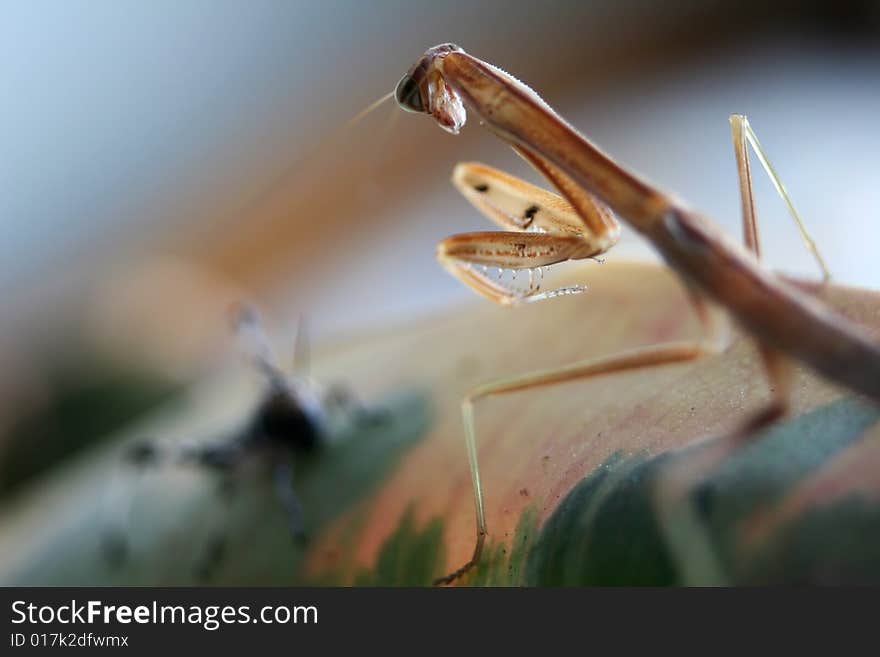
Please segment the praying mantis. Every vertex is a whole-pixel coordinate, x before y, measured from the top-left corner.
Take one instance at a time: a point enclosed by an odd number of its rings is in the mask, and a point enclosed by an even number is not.
[[[724,310],[756,344],[773,395],[770,403],[724,440],[734,448],[788,413],[793,361],[801,362],[825,378],[880,403],[880,345],[870,334],[818,300],[804,287],[777,275],[761,265],[758,227],[752,191],[749,152],[750,145],[795,220],[804,241],[828,281],[828,269],[800,219],[789,196],[745,116],[733,114],[730,118],[742,205],[743,245],[724,234],[707,218],[614,161],[573,128],[525,84],[451,43],[429,48],[398,84],[394,96],[402,110],[429,115],[443,129],[456,135],[466,121],[466,107],[558,189],[558,196],[482,164],[458,164],[452,182],[475,206],[505,230],[457,235],[440,242],[436,257],[449,272],[474,291],[499,304],[510,306],[583,291],[578,285],[543,292],[534,272],[563,261],[598,257],[614,246],[619,236],[618,216],[649,241],[683,282],[704,332],[703,340],[657,345],[482,385],[469,392],[461,405],[474,497],[477,535],[472,559],[434,584],[449,584],[468,572],[479,562],[487,534],[482,487],[477,456],[474,405],[487,397],[646,367],[693,361],[726,349]],[[525,269],[528,282],[516,282],[512,274]],[[489,276],[488,267],[498,268],[498,277]]]

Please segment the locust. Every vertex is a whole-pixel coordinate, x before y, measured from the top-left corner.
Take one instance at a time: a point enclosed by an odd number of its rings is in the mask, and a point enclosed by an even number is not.
[[[730,120],[742,207],[743,243],[726,235],[707,217],[613,160],[556,113],[536,92],[509,74],[449,43],[429,48],[400,81],[394,93],[397,104],[405,111],[429,115],[442,129],[456,135],[465,124],[468,109],[549,181],[558,195],[476,162],[457,165],[452,182],[475,206],[504,230],[456,235],[440,242],[436,257],[449,272],[474,291],[496,303],[511,306],[584,291],[579,285],[542,291],[542,268],[571,260],[599,257],[613,247],[620,236],[619,218],[648,240],[685,286],[702,327],[702,339],[656,345],[485,384],[470,391],[461,405],[476,513],[476,542],[471,560],[434,584],[451,584],[479,563],[487,535],[483,495],[477,456],[474,404],[488,397],[624,371],[692,361],[723,351],[730,343],[725,329],[729,318],[756,344],[772,393],[770,402],[724,439],[729,447],[736,448],[789,412],[793,363],[802,363],[822,377],[880,403],[880,345],[867,329],[855,324],[815,297],[813,288],[780,276],[762,265],[758,225],[752,188],[750,147],[786,205],[827,282],[829,270],[745,114],[733,114]],[[572,325],[561,339],[578,332]]]

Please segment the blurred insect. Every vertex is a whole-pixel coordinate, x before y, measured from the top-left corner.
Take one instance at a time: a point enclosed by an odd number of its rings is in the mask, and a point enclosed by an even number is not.
[[[293,373],[287,374],[279,367],[253,309],[242,305],[233,312],[235,332],[253,363],[267,381],[267,389],[244,425],[227,438],[202,444],[170,443],[156,440],[140,442],[132,446],[124,455],[125,464],[141,472],[167,465],[187,466],[212,471],[224,477],[220,491],[230,495],[235,491],[234,474],[248,462],[259,458],[267,468],[275,493],[285,512],[291,535],[298,544],[307,540],[305,514],[294,487],[293,460],[320,452],[341,433],[345,425],[374,425],[387,419],[383,410],[364,407],[346,387],[339,385],[323,387],[306,375],[304,339],[301,328],[297,329]],[[198,579],[208,579],[226,552],[226,534],[222,531],[210,540],[195,570]],[[128,543],[125,531],[114,529],[105,536],[103,549],[110,565],[123,564],[128,555]],[[128,526],[131,522],[131,499],[123,512]]]
[[[508,232],[472,233],[450,237],[439,244],[438,259],[451,273],[475,291],[500,304],[511,305],[584,291],[580,286],[541,292],[534,270],[571,259],[596,257],[614,246],[620,232],[613,211],[649,240],[678,274],[687,289],[705,333],[703,341],[663,344],[476,387],[461,403],[475,500],[477,535],[473,556],[465,565],[435,583],[451,583],[479,562],[487,531],[477,456],[473,406],[478,400],[491,396],[643,367],[691,361],[726,349],[723,308],[757,344],[773,394],[772,402],[722,441],[715,457],[731,450],[788,412],[792,361],[801,361],[826,378],[880,402],[880,347],[867,333],[808,293],[810,287],[781,278],[761,265],[748,147],[752,148],[798,226],[802,238],[828,281],[828,270],[745,116],[730,116],[742,204],[745,249],[725,235],[706,218],[617,164],[562,119],[531,89],[503,71],[468,54],[453,43],[430,48],[400,81],[394,95],[399,106],[406,111],[430,115],[440,127],[456,135],[466,120],[465,105],[477,113],[483,123],[551,182],[562,198],[480,164],[458,165],[452,180],[471,202]],[[512,276],[519,270],[528,270],[527,284],[517,284]],[[491,277],[489,266],[500,270]]]

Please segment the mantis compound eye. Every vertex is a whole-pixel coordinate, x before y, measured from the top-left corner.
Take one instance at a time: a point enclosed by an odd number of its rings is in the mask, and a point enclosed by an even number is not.
[[[395,99],[399,106],[405,111],[417,113],[425,113],[426,111],[418,84],[411,73],[407,73],[399,82],[395,90]]]

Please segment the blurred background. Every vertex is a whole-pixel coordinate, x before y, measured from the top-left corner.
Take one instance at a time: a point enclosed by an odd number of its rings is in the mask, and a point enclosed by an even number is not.
[[[232,301],[253,300],[281,327],[305,314],[315,341],[342,340],[457,308],[470,294],[434,264],[434,243],[452,233],[488,227],[447,182],[455,161],[477,159],[530,176],[515,156],[473,123],[456,139],[386,103],[348,129],[345,122],[389,90],[427,47],[450,40],[527,81],[576,126],[617,159],[702,209],[730,232],[739,235],[739,202],[727,117],[734,112],[748,114],[840,283],[880,288],[880,131],[880,3],[867,0],[804,1],[482,0],[467,2],[299,2],[295,0],[85,1],[0,1],[0,290],[0,494],[11,493],[52,463],[125,425],[200,378],[230,351],[226,311]],[[765,257],[774,268],[811,277],[817,273],[765,176],[755,173]],[[609,258],[653,258],[650,250],[628,231]]]

